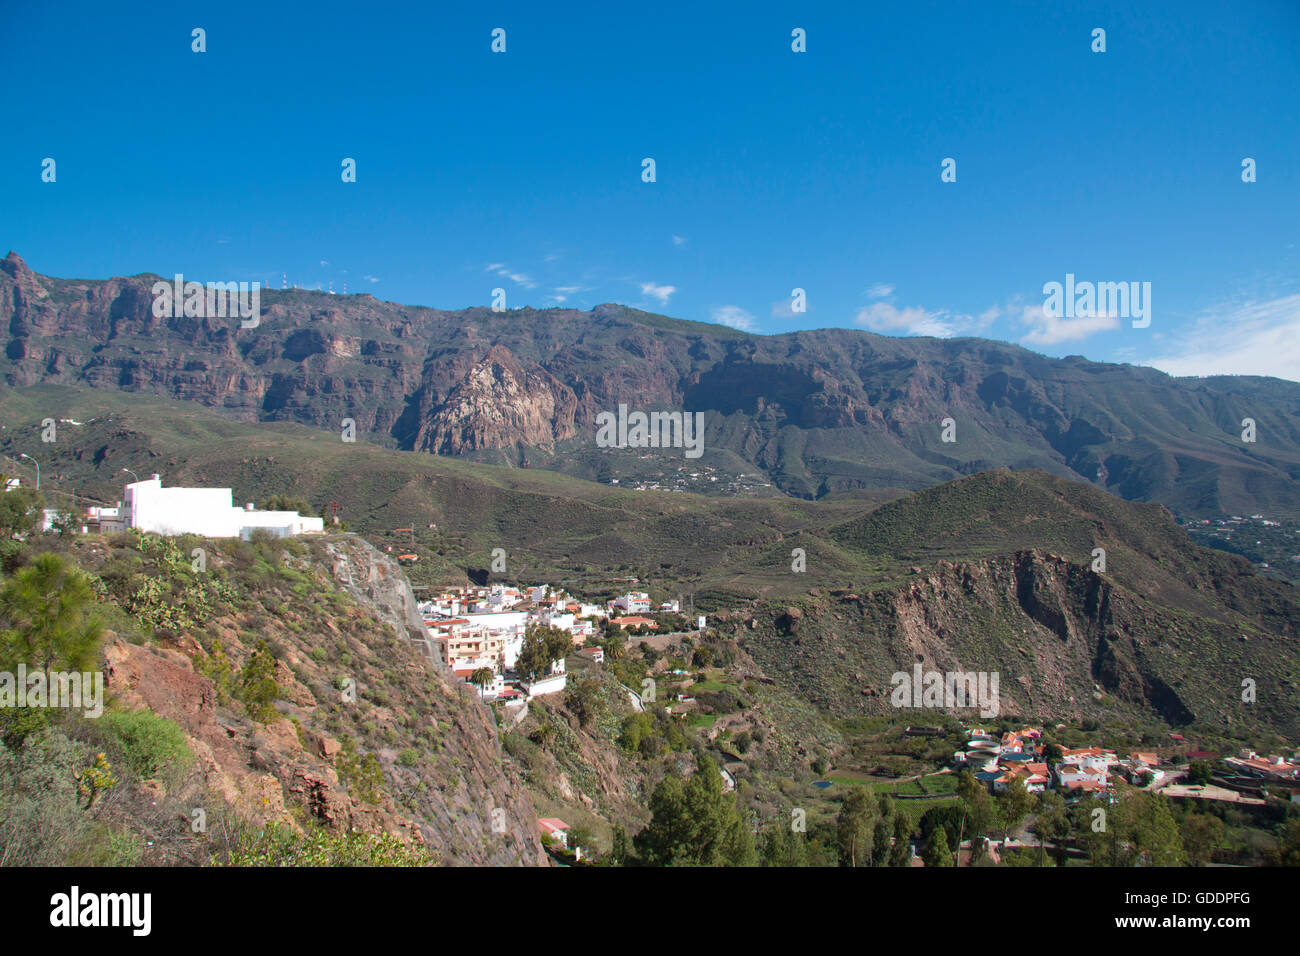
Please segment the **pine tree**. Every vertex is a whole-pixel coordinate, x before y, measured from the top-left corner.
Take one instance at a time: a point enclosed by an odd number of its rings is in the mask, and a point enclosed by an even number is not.
[[[48,553],[35,557],[31,564],[19,570],[0,590],[0,615],[6,628],[0,638],[0,661],[8,671],[20,663],[40,667],[48,677],[52,670],[78,671],[86,669],[93,661],[103,634],[103,623],[90,612],[95,599],[89,578],[59,555]]]
[[[945,828],[937,827],[933,832],[923,854],[923,860],[926,867],[951,867],[955,865],[949,848]]]

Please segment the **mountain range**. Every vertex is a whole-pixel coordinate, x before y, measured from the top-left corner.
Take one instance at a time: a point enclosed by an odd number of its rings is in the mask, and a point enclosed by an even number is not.
[[[673,319],[607,303],[591,309],[444,310],[383,302],[367,294],[341,295],[299,290],[262,290],[260,324],[244,329],[238,319],[154,316],[151,274],[104,280],[59,279],[36,274],[12,251],[0,264],[0,308],[8,313],[1,375],[8,386],[51,384],[108,389],[192,401],[244,422],[290,421],[339,432],[349,418],[366,440],[406,450],[566,473],[603,482],[647,468],[640,450],[596,447],[596,415],[619,408],[704,412],[705,455],[697,462],[723,477],[754,474],[775,493],[809,499],[924,488],[990,468],[1039,469],[1138,501],[1158,501],[1186,518],[1255,512],[1300,517],[1300,383],[1261,377],[1176,378],[1150,368],[1092,362],[1077,356],[1051,359],[1007,343],[978,339],[893,338],[844,328],[759,336],[718,325]],[[1256,441],[1244,441],[1245,419],[1254,421]]]

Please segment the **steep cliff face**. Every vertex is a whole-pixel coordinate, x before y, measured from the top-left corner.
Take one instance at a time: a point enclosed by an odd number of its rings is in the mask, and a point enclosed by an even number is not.
[[[415,821],[427,845],[440,851],[443,861],[459,865],[545,865],[547,857],[541,847],[536,819],[521,782],[504,762],[493,711],[466,685],[455,681],[431,650],[413,591],[397,563],[362,540],[351,536],[328,543],[335,581],[388,624],[403,641],[402,651],[412,647],[422,666],[438,674],[436,702],[428,717],[449,731],[440,750],[441,780],[420,779],[419,784],[433,783],[438,791],[414,801]],[[402,653],[401,666],[415,671],[412,662]]]
[[[455,455],[464,452],[521,445],[552,450],[556,441],[573,437],[579,432],[575,420],[577,400],[572,390],[539,367],[524,369],[505,346],[495,345],[484,358],[471,368],[463,381],[455,385],[442,405],[425,420],[416,438],[416,447],[422,451]]]
[[[1001,713],[1069,717],[1141,716],[1179,726],[1200,721],[1210,726],[1251,725],[1294,730],[1300,726],[1300,712],[1287,689],[1294,684],[1293,634],[1252,628],[1248,639],[1241,631],[1245,623],[1193,617],[1161,605],[1059,555],[1038,549],[966,562],[941,562],[918,573],[909,584],[867,595],[822,596],[791,613],[779,610],[736,633],[757,662],[781,682],[800,689],[812,702],[844,717],[856,713],[891,714],[891,675],[921,665],[922,671],[998,673]],[[1269,687],[1268,700],[1243,708],[1240,696],[1243,676]]]
[[[429,656],[412,592],[399,567],[359,538],[341,536],[276,555],[279,546],[208,542],[208,570],[231,587],[233,596],[199,627],[161,628],[154,643],[117,636],[105,647],[107,689],[128,709],[145,707],[182,725],[197,760],[185,787],[205,794],[210,816],[220,804],[254,825],[277,821],[296,828],[308,822],[336,829],[389,834],[424,843],[444,865],[545,865],[535,817],[522,785],[504,761],[492,712],[468,686],[453,682]],[[274,717],[255,720],[231,694],[232,682],[220,676],[224,658],[237,675],[263,643],[275,659],[277,691]],[[106,548],[79,542],[80,563],[93,573],[104,573],[111,594],[131,546],[125,540]],[[156,551],[141,555],[147,566]]]
[[[619,407],[683,409],[705,413],[707,449],[730,451],[763,470],[786,493],[809,497],[849,488],[920,488],[989,467],[1034,467],[1098,483],[1127,498],[1160,501],[1190,513],[1272,509],[1300,514],[1300,384],[1249,377],[1177,380],[1151,369],[1046,358],[1010,345],[982,340],[895,339],[841,328],[756,337],[715,325],[673,320],[610,304],[591,309],[438,310],[317,292],[261,290],[261,322],[248,329],[236,318],[153,316],[152,275],[96,281],[38,276],[11,252],[0,269],[0,315],[7,333],[0,373],[11,386],[46,382],[148,393],[201,403],[247,421],[292,420],[336,431],[347,417],[362,432],[409,449],[501,459],[501,450],[538,449],[547,467],[589,475],[597,413]],[[1268,439],[1243,448],[1239,422],[1256,417]],[[949,416],[960,424],[956,443],[938,441],[938,423]]]

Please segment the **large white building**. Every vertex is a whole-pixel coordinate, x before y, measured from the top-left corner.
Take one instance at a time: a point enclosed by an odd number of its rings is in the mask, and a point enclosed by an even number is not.
[[[297,511],[258,511],[250,504],[243,508],[234,506],[232,489],[226,488],[163,488],[160,476],[156,474],[147,480],[126,484],[124,491],[125,498],[120,513],[124,526],[162,535],[192,534],[214,538],[247,538],[256,530],[265,530],[279,538],[324,531],[324,518],[299,515]]]
[[[615,607],[621,608],[629,614],[642,614],[650,612],[650,600],[647,592],[629,592],[618,597],[612,602]]]

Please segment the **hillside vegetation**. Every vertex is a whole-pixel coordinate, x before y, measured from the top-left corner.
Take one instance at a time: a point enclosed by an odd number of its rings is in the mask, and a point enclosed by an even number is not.
[[[406,587],[397,566],[351,535],[295,541],[234,542],[121,534],[109,536],[34,536],[27,543],[5,542],[3,594],[7,595],[46,565],[58,564],[62,591],[81,581],[89,601],[75,616],[97,624],[74,661],[66,636],[52,644],[54,670],[83,666],[106,674],[107,709],[102,716],[52,708],[1,711],[3,784],[0,788],[0,843],[10,864],[107,864],[536,864],[541,858],[534,815],[502,761],[492,716],[467,687],[454,685],[394,624],[401,612],[336,580],[345,565]],[[1,600],[7,669],[44,663],[13,636],[37,628],[12,600]],[[502,808],[507,827],[493,829],[492,809]]]

